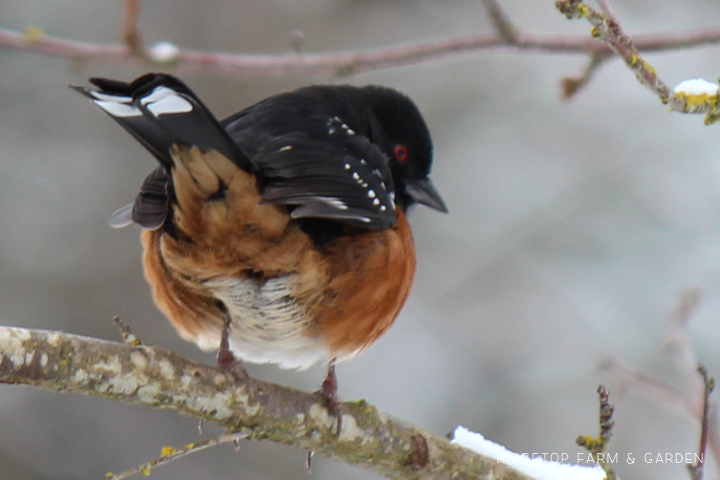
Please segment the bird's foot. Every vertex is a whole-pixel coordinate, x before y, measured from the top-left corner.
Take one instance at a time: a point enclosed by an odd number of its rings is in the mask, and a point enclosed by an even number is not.
[[[336,437],[339,439],[342,428],[342,404],[337,393],[338,391],[338,384],[335,369],[335,360],[333,359],[329,364],[327,374],[320,388],[315,393],[321,396],[329,413],[337,419]]]

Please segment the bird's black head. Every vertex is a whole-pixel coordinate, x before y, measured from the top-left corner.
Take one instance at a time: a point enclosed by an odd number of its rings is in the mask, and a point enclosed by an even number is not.
[[[363,89],[366,98],[379,124],[372,127],[371,140],[382,148],[390,158],[389,165],[392,172],[397,194],[396,202],[405,210],[412,204],[416,202],[447,213],[447,207],[428,177],[432,166],[433,147],[429,130],[418,108],[409,98],[395,90],[376,86],[368,86]]]

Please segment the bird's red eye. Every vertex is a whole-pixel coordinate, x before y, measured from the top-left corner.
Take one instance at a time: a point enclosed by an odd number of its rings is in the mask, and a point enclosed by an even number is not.
[[[401,163],[405,162],[408,159],[409,155],[407,147],[399,144],[394,147],[394,155],[396,160]]]

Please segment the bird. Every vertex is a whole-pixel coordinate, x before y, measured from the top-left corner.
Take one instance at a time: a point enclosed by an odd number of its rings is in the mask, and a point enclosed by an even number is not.
[[[241,362],[277,364],[281,368],[305,369],[318,362],[325,362],[329,369],[319,391],[332,411],[338,412],[336,363],[350,359],[367,348],[389,329],[406,301],[416,274],[416,253],[406,211],[417,203],[445,213],[448,208],[430,180],[433,150],[430,132],[417,106],[405,94],[383,86],[312,85],[269,97],[219,121],[189,87],[174,75],[150,72],[130,82],[101,78],[88,79],[94,87],[72,86],[124,128],[156,158],[157,166],[145,179],[134,201],[110,216],[110,225],[119,228],[135,223],[142,227],[143,267],[155,303],[183,338],[206,350],[218,350],[218,363],[242,378],[249,378]]]

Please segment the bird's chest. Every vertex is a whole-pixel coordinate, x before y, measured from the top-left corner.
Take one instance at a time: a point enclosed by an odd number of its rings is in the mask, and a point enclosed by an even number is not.
[[[312,317],[306,306],[297,298],[296,289],[297,275],[292,274],[260,281],[253,278],[233,278],[217,279],[205,282],[205,286],[211,291],[214,297],[223,302],[231,318],[230,347],[236,355],[244,360],[256,363],[276,363],[288,368],[305,368],[320,360],[326,360],[328,356],[327,351],[319,345],[319,339],[308,336],[312,321]]]

